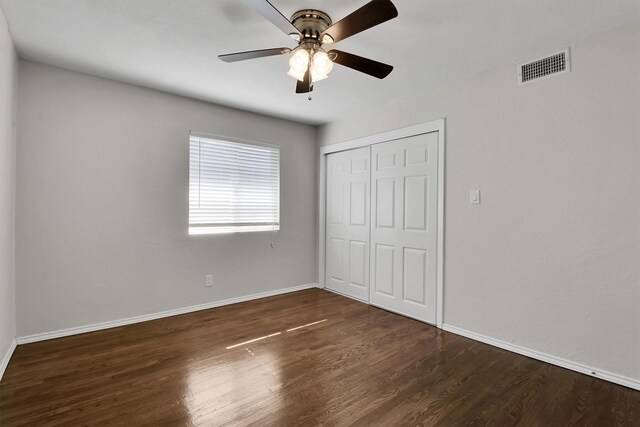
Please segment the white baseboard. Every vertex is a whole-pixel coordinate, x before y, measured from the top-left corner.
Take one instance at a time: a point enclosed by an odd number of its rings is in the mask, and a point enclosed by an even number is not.
[[[14,340],[11,342],[10,346],[4,356],[0,365],[0,380],[2,380],[2,378],[15,349],[16,349],[17,343],[16,339],[12,339]]]
[[[445,323],[442,328],[446,331],[459,335],[519,354],[538,360],[597,378],[637,390],[640,390],[640,380],[630,378],[584,365],[576,362],[571,361],[514,344],[503,341],[453,326]]]
[[[104,322],[83,326],[37,334],[18,337],[16,340],[18,345],[31,343],[69,336],[133,324],[153,320],[205,310],[217,307],[239,303],[284,294],[319,287],[316,283],[303,285],[270,291],[239,297],[197,305],[138,316],[117,320]]]

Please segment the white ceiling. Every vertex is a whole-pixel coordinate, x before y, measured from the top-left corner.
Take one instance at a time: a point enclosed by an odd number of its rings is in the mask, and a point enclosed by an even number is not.
[[[411,95],[428,95],[430,88],[473,75],[498,65],[512,63],[570,45],[586,36],[640,20],[640,0],[393,0],[399,11],[398,18],[336,44],[337,48],[394,65],[395,69],[387,79],[379,80],[336,65],[329,79],[316,84],[312,101],[294,93],[295,81],[286,75],[288,57],[271,57],[230,64],[217,60],[218,54],[275,47],[292,46],[292,40],[240,0],[0,0],[19,54],[23,58],[208,101],[312,124],[321,124],[342,118],[360,109],[366,109],[395,97]],[[325,11],[336,21],[368,2],[364,0],[270,0],[286,17],[302,8],[315,8]]]

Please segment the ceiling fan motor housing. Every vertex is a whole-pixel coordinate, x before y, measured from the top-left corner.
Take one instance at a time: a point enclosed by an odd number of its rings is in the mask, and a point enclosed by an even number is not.
[[[323,32],[332,25],[332,21],[328,14],[321,11],[312,9],[304,9],[296,12],[292,15],[291,20],[292,24],[301,32],[301,41],[308,41],[321,42],[320,37]]]

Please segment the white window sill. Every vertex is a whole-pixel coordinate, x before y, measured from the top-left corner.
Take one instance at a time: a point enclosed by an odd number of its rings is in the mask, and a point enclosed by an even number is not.
[[[242,226],[220,227],[189,227],[189,235],[203,235],[226,234],[240,233],[253,232],[270,232],[279,231],[279,226],[266,225],[268,226]]]

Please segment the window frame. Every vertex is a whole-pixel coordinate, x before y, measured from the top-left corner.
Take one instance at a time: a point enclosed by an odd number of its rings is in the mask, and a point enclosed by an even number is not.
[[[251,233],[270,232],[275,233],[280,230],[281,212],[281,146],[277,144],[247,140],[231,137],[205,133],[204,132],[190,131],[188,141],[188,181],[187,232],[188,236],[225,235],[239,233]],[[199,226],[191,223],[191,148],[192,138],[198,138],[234,144],[262,147],[276,150],[277,154],[277,187],[276,213],[275,217],[277,221],[269,224],[259,223],[249,223],[245,226],[239,226],[238,223],[222,224],[215,226],[211,224]]]

